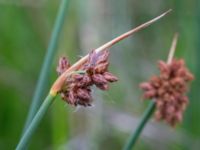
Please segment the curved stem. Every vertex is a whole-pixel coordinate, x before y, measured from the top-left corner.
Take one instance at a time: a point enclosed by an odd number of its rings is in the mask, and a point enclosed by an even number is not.
[[[141,121],[140,122],[137,127],[135,132],[134,133],[130,138],[125,146],[123,150],[131,150],[132,148],[135,144],[145,125],[150,118],[154,111],[155,106],[155,102],[153,100],[149,105],[144,114]]]
[[[35,91],[29,111],[25,125],[24,130],[25,130],[33,118],[37,111],[41,103],[42,97],[42,96],[44,93],[45,86],[46,86],[48,81],[48,77],[50,72],[51,65],[53,61],[53,58],[56,52],[57,42],[58,44],[59,37],[62,27],[64,23],[64,20],[68,6],[68,1],[70,0],[63,0],[61,1],[58,13],[55,23],[55,24],[51,37],[49,44],[44,61],[36,87]]]
[[[16,148],[16,150],[22,150],[26,149],[26,147],[33,134],[37,128],[40,122],[44,116],[48,109],[50,107],[54,100],[56,96],[57,95],[53,95],[49,94],[46,98],[41,106],[35,116],[30,123],[29,127],[26,130],[20,140]]]

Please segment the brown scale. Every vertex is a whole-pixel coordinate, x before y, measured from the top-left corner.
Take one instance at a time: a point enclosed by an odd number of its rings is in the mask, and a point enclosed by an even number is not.
[[[184,111],[188,104],[188,98],[186,94],[188,90],[188,83],[193,80],[193,76],[186,67],[183,59],[173,59],[171,63],[169,64],[166,63],[162,61],[159,61],[158,64],[160,72],[160,75],[156,76],[154,76],[147,82],[140,84],[140,88],[144,90],[143,98],[146,99],[151,99],[155,100],[156,104],[156,108],[155,117],[158,120],[164,120],[169,124],[174,127],[177,123],[182,121],[182,116]]]

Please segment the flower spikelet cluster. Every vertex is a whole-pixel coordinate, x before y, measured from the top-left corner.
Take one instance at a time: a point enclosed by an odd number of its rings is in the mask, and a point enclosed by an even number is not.
[[[171,63],[168,64],[162,61],[159,61],[158,64],[160,72],[160,75],[156,76],[154,76],[147,82],[140,84],[141,89],[145,90],[144,91],[143,98],[146,99],[151,99],[155,101],[156,105],[156,109],[155,116],[157,120],[165,120],[166,122],[172,126],[175,126],[177,123],[182,121],[183,113],[185,111],[186,107],[188,104],[188,98],[186,94],[188,90],[188,83],[194,78],[193,76],[186,67],[183,59],[173,59]]]
[[[60,92],[62,99],[66,101],[68,103],[75,106],[79,105],[86,106],[91,106],[92,101],[91,90],[91,86],[95,85],[97,87],[102,90],[107,90],[109,89],[109,85],[107,85],[111,82],[115,82],[119,79],[109,72],[108,71],[109,62],[108,61],[109,55],[109,51],[107,50],[102,51],[97,53],[94,50],[89,53],[89,56],[86,62],[87,63],[82,64],[82,65],[79,70],[84,71],[84,73],[78,73],[78,71],[73,73],[68,77],[67,77],[64,85],[61,91]],[[70,67],[70,63],[65,57],[61,57],[59,61],[59,66],[58,64],[57,71],[59,75],[60,75]]]

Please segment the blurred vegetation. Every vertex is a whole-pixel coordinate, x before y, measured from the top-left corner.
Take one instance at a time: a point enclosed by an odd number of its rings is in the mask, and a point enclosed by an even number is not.
[[[141,92],[138,87],[139,82],[146,80],[153,74],[157,72],[156,62],[160,59],[166,59],[174,32],[179,32],[180,36],[176,53],[176,56],[185,58],[189,67],[196,77],[192,85],[189,93],[190,103],[184,117],[184,122],[175,129],[172,129],[163,123],[157,123],[153,120],[148,124],[137,144],[136,149],[143,150],[159,149],[162,150],[198,150],[200,146],[200,94],[199,90],[200,82],[200,65],[198,56],[200,56],[200,16],[199,12],[200,8],[200,2],[196,0],[189,1],[185,0],[170,0],[166,1],[162,0],[145,1],[127,0],[120,1],[110,0],[75,0],[70,2],[67,19],[59,41],[58,52],[54,60],[54,64],[51,70],[52,74],[49,80],[49,86],[57,77],[55,70],[59,57],[65,55],[73,62],[86,53],[122,33],[160,14],[171,7],[174,11],[169,15],[146,29],[119,43],[111,49],[111,64],[110,69],[121,79],[118,83],[111,85],[109,92],[94,91],[94,106],[90,108],[74,108],[68,105],[58,97],[55,104],[51,108],[35,134],[30,145],[30,149],[53,149],[62,150],[66,149],[75,150],[102,150],[121,149],[125,141],[135,128],[148,102],[141,102]],[[5,150],[14,149],[20,137],[28,111],[45,53],[60,1],[46,0],[39,1],[27,0],[16,1],[12,0],[7,1],[0,0],[0,94],[1,98],[0,105],[0,148]]]

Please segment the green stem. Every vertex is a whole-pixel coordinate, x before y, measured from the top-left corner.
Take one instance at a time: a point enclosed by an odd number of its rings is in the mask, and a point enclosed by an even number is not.
[[[20,140],[16,148],[16,150],[22,150],[26,149],[27,145],[31,138],[33,134],[37,128],[40,122],[44,116],[50,106],[53,102],[56,96],[53,96],[49,94],[46,98],[41,106],[35,116],[30,123],[29,127],[26,130]]]
[[[131,150],[135,144],[138,138],[147,122],[150,118],[154,111],[155,106],[155,102],[153,100],[149,105],[142,118],[142,119],[136,129],[133,135],[131,136],[126,145],[125,145],[123,150]]]
[[[41,104],[42,97],[44,93],[45,86],[47,85],[48,79],[50,72],[51,65],[53,61],[53,58],[56,52],[57,42],[58,44],[59,37],[62,27],[64,23],[64,20],[68,6],[68,1],[70,0],[62,0],[62,2],[60,4],[59,10],[57,16],[55,23],[55,24],[51,37],[49,44],[44,61],[36,87],[29,112],[27,118],[24,129],[26,129],[29,124],[33,118],[36,113],[38,109]]]

